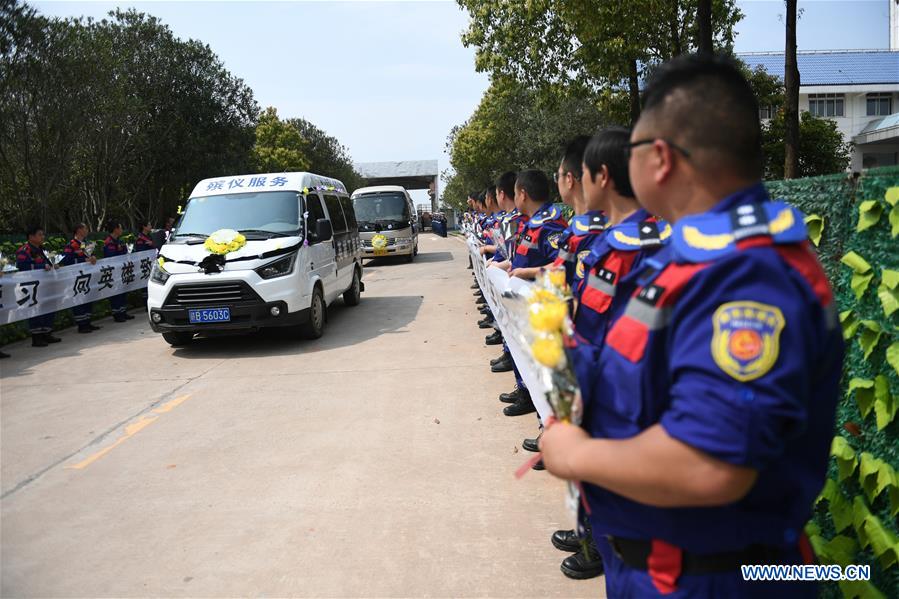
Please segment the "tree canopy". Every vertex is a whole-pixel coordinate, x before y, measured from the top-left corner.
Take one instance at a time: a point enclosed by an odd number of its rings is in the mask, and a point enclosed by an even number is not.
[[[591,134],[609,121],[597,95],[581,87],[554,88],[551,94],[547,94],[508,79],[496,79],[485,93],[478,107],[468,121],[452,130],[446,143],[453,170],[444,174],[445,183],[443,191],[444,202],[455,207],[463,207],[468,192],[492,186],[499,175],[504,171],[526,168],[540,168],[549,173],[556,170],[567,142],[578,134]]]
[[[21,2],[0,1],[0,230],[20,231],[35,222],[55,232],[68,232],[75,222],[86,222],[95,230],[104,228],[112,218],[134,226],[140,219],[160,223],[177,208],[196,183],[203,178],[268,170],[311,170],[344,179],[348,187],[358,182],[346,149],[320,129],[301,119],[281,120],[273,107],[261,114],[251,89],[238,77],[229,72],[208,45],[199,41],[178,39],[158,18],[133,10],[112,12],[102,20],[46,18]]]
[[[463,44],[476,47],[476,69],[497,76],[506,77],[538,89],[560,84],[576,83],[594,91],[627,92],[632,120],[639,114],[639,80],[655,65],[698,47],[697,0],[633,0],[626,2],[611,0],[586,0],[579,2],[560,0],[533,0],[526,2],[506,2],[502,0],[458,0],[459,5],[469,12],[471,19],[468,30],[462,36]],[[719,49],[730,51],[734,38],[734,27],[742,16],[734,0],[713,0],[711,8],[713,40]]]

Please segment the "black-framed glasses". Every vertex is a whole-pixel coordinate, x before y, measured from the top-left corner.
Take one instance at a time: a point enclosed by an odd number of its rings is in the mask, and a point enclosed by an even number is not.
[[[647,138],[649,139],[638,140],[627,144],[624,149],[625,157],[628,162],[632,155],[632,150],[637,147],[644,145],[652,144],[658,141],[662,141],[688,158],[690,157],[690,152],[684,148],[665,138]]]

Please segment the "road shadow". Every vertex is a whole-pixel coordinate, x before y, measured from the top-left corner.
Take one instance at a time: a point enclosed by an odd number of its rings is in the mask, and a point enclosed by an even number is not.
[[[433,252],[420,252],[414,259],[414,263],[432,263],[452,261],[455,259],[451,251],[435,251]],[[365,269],[408,264],[407,257],[403,256],[398,257],[390,256],[391,257],[366,259],[363,265]]]
[[[32,348],[30,338],[25,339],[0,347],[13,358],[0,361],[0,393],[3,380],[27,374],[45,362],[80,355],[85,349],[98,344],[109,344],[113,343],[126,344],[147,334],[153,335],[145,312],[139,309],[128,310],[138,320],[125,323],[117,323],[110,317],[93,320],[92,324],[100,326],[101,330],[95,331],[89,334],[78,334],[75,326],[53,331],[54,335],[62,339],[61,343],[42,348]]]
[[[361,303],[354,307],[346,306],[340,298],[328,308],[328,318],[323,337],[316,340],[303,339],[298,331],[290,328],[267,329],[245,334],[211,334],[207,336],[200,336],[187,346],[173,349],[176,357],[188,359],[218,357],[229,358],[294,355],[324,351],[357,344],[378,336],[388,334],[403,334],[401,330],[415,320],[423,300],[422,296],[389,296],[367,297],[363,294]]]
[[[421,253],[415,258],[415,262],[422,263],[431,263],[453,261],[454,257],[452,253],[447,251],[439,251],[437,252],[433,252]]]

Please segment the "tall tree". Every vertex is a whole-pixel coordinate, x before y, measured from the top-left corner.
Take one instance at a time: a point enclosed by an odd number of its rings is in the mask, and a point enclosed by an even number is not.
[[[616,93],[623,91],[628,94],[631,119],[639,114],[639,81],[647,69],[674,56],[695,49],[697,0],[632,0],[628,2],[613,0],[584,0],[576,3],[563,0],[533,0],[526,2],[507,2],[503,0],[456,0],[470,13],[471,21],[462,38],[465,45],[477,47],[476,69],[498,76],[508,77],[541,91],[555,85],[576,83],[595,92]],[[711,11],[713,40],[720,48],[732,47],[735,24],[742,16],[734,0],[712,0]]]
[[[364,181],[361,176],[354,168],[348,149],[336,139],[309,121],[299,118],[293,118],[286,121],[299,132],[303,140],[303,150],[310,163],[309,169],[319,174],[341,180],[350,192],[363,186]]]
[[[304,141],[298,129],[287,122],[280,119],[274,107],[268,107],[261,113],[256,129],[256,142],[252,151],[254,169],[260,172],[304,171],[309,168],[310,162],[304,151]]]
[[[22,10],[12,24],[4,23],[5,52],[0,57],[0,228],[21,230],[27,223],[40,222],[54,231],[67,231],[75,221],[85,221],[100,229],[110,217],[132,224],[138,219],[155,219],[171,213],[191,187],[201,178],[246,170],[258,109],[250,89],[240,80],[230,75],[206,44],[179,40],[157,19],[132,10],[114,12],[102,20],[50,19]]]
[[[785,71],[784,125],[784,177],[788,179],[799,177],[799,146],[800,142],[799,117],[799,98],[800,76],[797,61],[797,45],[796,36],[797,14],[797,0],[786,0],[786,24]]]
[[[493,183],[498,175],[505,171],[526,168],[539,168],[548,173],[555,171],[567,141],[579,134],[591,134],[610,121],[601,108],[596,95],[582,87],[554,88],[551,93],[537,91],[508,79],[495,79],[472,116],[463,124],[452,129],[447,141],[447,152],[450,156],[452,172],[444,173],[443,199],[445,203],[458,207],[464,205],[467,193],[473,190],[481,190]]]

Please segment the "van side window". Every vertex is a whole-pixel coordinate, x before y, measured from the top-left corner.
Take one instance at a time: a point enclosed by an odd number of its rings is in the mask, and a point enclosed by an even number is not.
[[[333,195],[325,195],[324,197],[327,208],[330,215],[330,218],[335,235],[340,234],[345,234],[348,230],[338,198]]]
[[[310,243],[315,243],[317,240],[315,236],[316,226],[317,220],[326,218],[320,199],[318,195],[308,194],[305,199],[306,211],[308,215],[307,219],[308,235]]]
[[[342,195],[339,199],[346,220],[348,231],[355,231],[359,228],[355,217],[355,212],[352,200],[348,197]]]

